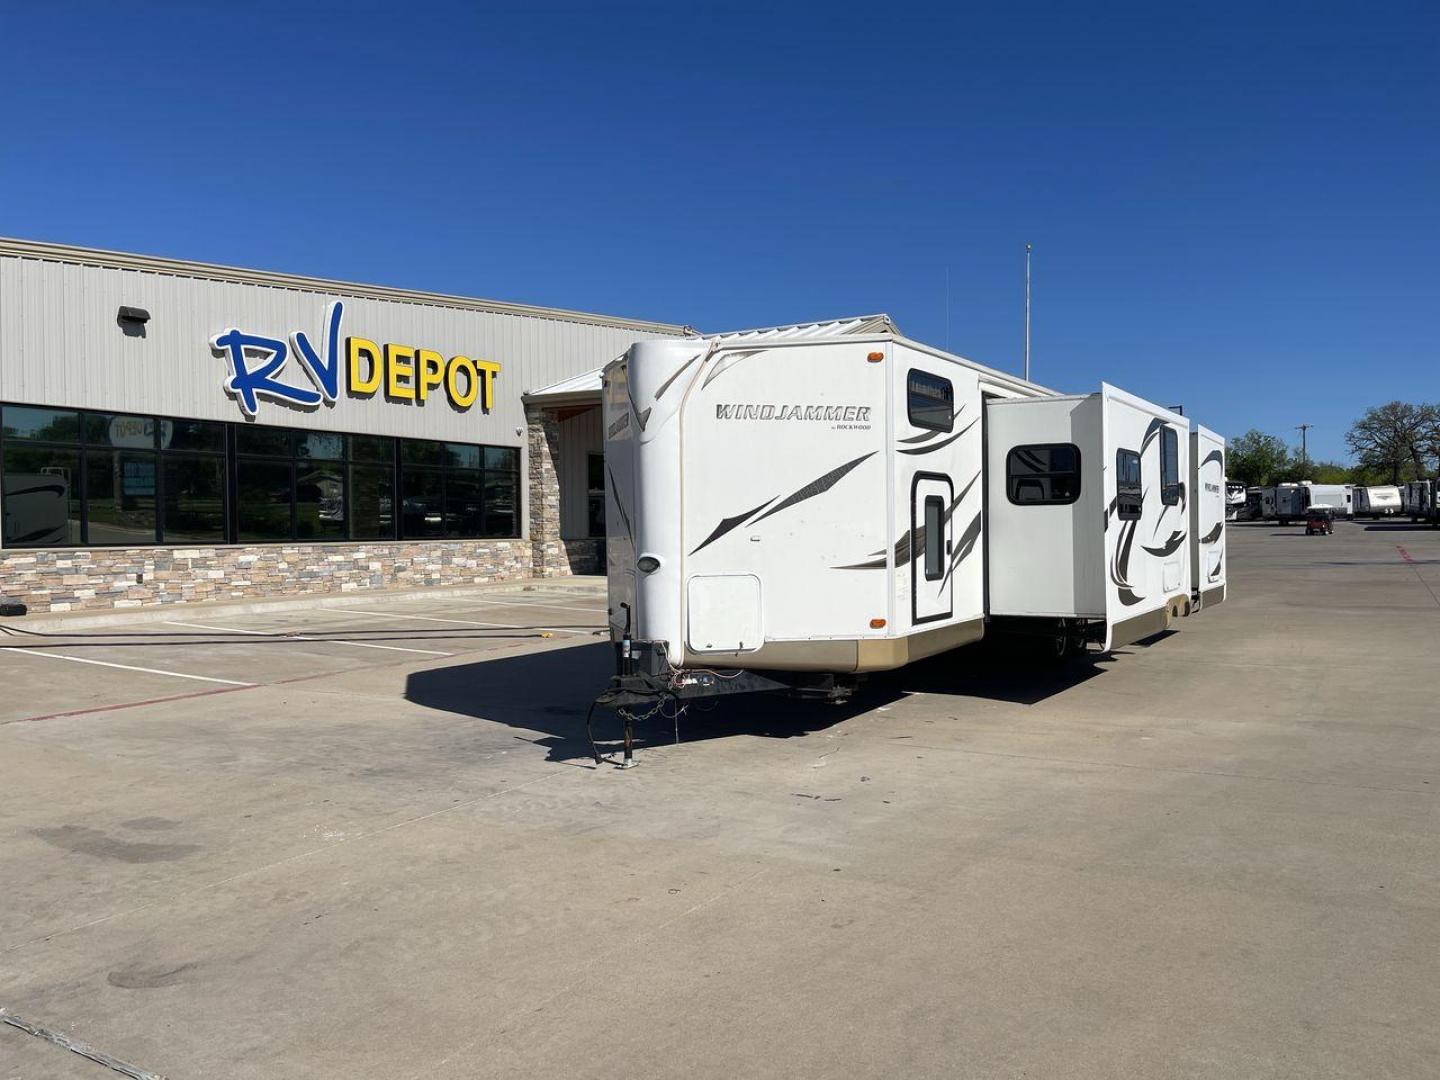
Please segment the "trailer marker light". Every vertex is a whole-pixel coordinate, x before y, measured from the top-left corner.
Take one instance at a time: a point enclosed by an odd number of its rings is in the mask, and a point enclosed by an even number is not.
[[[872,629],[883,629],[887,624],[887,620],[884,618],[872,618],[869,624]]]
[[[642,555],[637,561],[636,565],[639,570],[646,573],[651,573],[660,568],[660,560],[652,555]]]
[[[884,361],[884,352],[870,352],[867,357],[867,361],[873,363]]]

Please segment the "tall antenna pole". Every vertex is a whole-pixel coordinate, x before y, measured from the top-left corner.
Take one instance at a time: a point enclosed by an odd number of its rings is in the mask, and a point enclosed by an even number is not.
[[[1025,244],[1025,285],[1024,308],[1024,353],[1023,374],[1026,381],[1030,379],[1031,327],[1031,253],[1034,247],[1029,243]]]
[[[1301,434],[1302,440],[1302,469],[1308,470],[1307,431],[1315,425],[1307,423],[1303,423],[1296,426]]]
[[[949,353],[950,347],[950,268],[947,264],[945,276],[945,351]]]

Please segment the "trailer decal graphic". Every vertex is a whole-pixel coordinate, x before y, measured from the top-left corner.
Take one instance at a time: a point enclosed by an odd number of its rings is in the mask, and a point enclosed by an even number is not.
[[[907,455],[924,455],[942,449],[956,441],[973,428],[979,420],[973,420],[962,429],[943,441],[926,446],[917,446],[899,450],[899,453]]]
[[[633,548],[634,544],[634,536],[629,517],[620,499],[613,472],[607,462],[606,470],[609,481],[607,489],[611,494],[618,512],[625,527],[626,533]]]
[[[1213,543],[1218,540],[1223,531],[1224,522],[1217,522],[1210,532],[1200,538],[1200,544],[1207,544]]]
[[[894,557],[896,569],[908,565],[914,550],[923,550],[926,531],[923,525],[916,529],[909,530],[894,544]],[[884,569],[887,565],[886,554],[883,549],[865,556],[869,561],[830,568],[838,570],[855,570]],[[978,472],[953,499],[945,511],[942,520],[947,524],[962,501],[979,480],[980,476]],[[966,530],[962,538],[968,537],[972,528],[978,530],[979,515]],[[968,554],[968,550],[960,555]]]
[[[1123,523],[1115,555],[1110,565],[1110,576],[1112,583],[1116,585],[1121,603],[1129,607],[1139,603],[1142,598],[1134,593],[1133,588],[1128,581],[1128,566],[1135,529],[1138,519],[1131,519]]]
[[[689,553],[693,556],[705,547],[714,542],[768,506],[776,498],[772,496],[754,508],[735,516],[722,519],[706,539],[698,546]]]
[[[1166,557],[1176,551],[1184,540],[1186,534],[1182,531],[1175,531],[1163,545],[1159,547],[1143,546],[1143,550],[1157,557]]]
[[[951,562],[941,585],[942,589],[959,565],[973,550],[980,535],[982,526],[982,513],[978,512],[960,536],[955,555]]]
[[[751,518],[756,523],[774,514],[828,491],[846,475],[877,452],[871,451],[824,474],[774,505],[775,497],[771,497],[752,509],[741,514],[723,519],[703,542],[689,553],[693,555]]]
[[[919,435],[898,440],[899,445],[910,445],[928,442],[945,433],[939,428],[926,431]],[[952,422],[964,411],[966,404],[962,402],[953,415]]]
[[[757,523],[772,515],[829,490],[842,478],[866,460],[874,455],[877,451],[871,451],[844,464],[818,478],[792,494],[756,519]]]

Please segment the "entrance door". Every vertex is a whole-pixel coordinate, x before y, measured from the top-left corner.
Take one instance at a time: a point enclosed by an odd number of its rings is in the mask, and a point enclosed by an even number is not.
[[[952,613],[953,578],[950,572],[950,558],[953,544],[951,503],[953,499],[953,486],[948,476],[930,473],[917,473],[912,490],[911,550],[913,622],[918,624],[950,617]]]

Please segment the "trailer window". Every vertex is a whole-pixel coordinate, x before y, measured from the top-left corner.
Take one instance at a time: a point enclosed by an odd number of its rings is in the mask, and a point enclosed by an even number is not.
[[[925,550],[924,561],[925,577],[927,581],[940,579],[944,573],[944,503],[940,496],[927,496],[924,505],[924,522]]]
[[[1019,505],[1053,505],[1074,503],[1079,497],[1081,485],[1080,452],[1075,444],[1038,444],[1014,447],[1008,452],[1006,464],[1006,485],[1009,502]]]
[[[1116,519],[1121,520],[1135,520],[1141,517],[1143,494],[1141,480],[1141,459],[1139,454],[1133,450],[1118,449],[1116,455]]]
[[[1180,498],[1180,489],[1178,451],[1178,437],[1174,428],[1167,425],[1161,429],[1161,466],[1162,500],[1166,505],[1177,505]]]
[[[924,371],[912,370],[907,375],[907,410],[909,422],[914,426],[931,430],[949,432],[953,430],[954,416],[954,395],[951,381]]]

